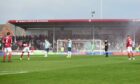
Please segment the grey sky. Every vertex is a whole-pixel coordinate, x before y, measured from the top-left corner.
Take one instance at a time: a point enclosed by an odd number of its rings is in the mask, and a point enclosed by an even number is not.
[[[9,20],[13,20],[13,19],[17,20],[32,19],[87,19],[91,18],[91,11],[95,11],[96,12],[93,18],[100,19],[100,0],[0,0],[0,24],[5,23]],[[102,12],[103,16],[103,19],[139,19],[140,17],[140,10],[139,12],[140,4],[140,0],[101,0],[103,1],[102,5],[103,4],[102,8],[103,8]]]

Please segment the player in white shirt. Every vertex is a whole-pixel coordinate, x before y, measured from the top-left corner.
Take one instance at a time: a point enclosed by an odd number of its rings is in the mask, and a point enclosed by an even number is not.
[[[68,51],[67,54],[67,58],[71,58],[71,57],[72,51],[71,53],[72,45],[72,40],[70,39],[68,39],[67,46]]]
[[[45,46],[45,52],[46,50],[45,55],[44,57],[48,57],[49,47],[50,49],[51,44],[47,39],[46,37],[44,44]]]

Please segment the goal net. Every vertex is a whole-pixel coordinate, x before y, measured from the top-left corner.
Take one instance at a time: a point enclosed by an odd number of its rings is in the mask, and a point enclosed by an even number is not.
[[[83,54],[89,53],[94,54],[92,53],[96,54],[95,53],[101,54],[103,52],[104,48],[104,44],[102,40],[72,40],[72,52],[75,53],[80,54],[81,53],[85,53]],[[57,52],[62,52],[60,53],[67,52],[67,40],[57,40]]]

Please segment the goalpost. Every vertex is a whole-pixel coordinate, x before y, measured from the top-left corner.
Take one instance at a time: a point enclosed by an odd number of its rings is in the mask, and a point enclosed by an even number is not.
[[[100,54],[101,55],[104,50],[104,44],[102,40],[96,40],[98,39],[94,40],[80,40],[76,39],[78,40],[72,40],[72,51],[73,53],[82,54],[80,53],[89,54],[89,53],[92,54]],[[57,52],[60,53],[61,52],[62,53],[66,53],[67,51],[67,40],[57,40]]]

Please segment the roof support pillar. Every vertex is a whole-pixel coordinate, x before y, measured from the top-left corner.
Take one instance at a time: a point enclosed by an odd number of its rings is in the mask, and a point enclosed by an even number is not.
[[[55,31],[55,25],[53,28],[53,51],[55,51],[55,41],[56,43],[55,39],[56,38],[55,34],[56,36]]]
[[[15,32],[14,36],[14,40],[15,44],[16,42],[17,31],[17,26],[15,24],[14,28],[15,26],[14,30],[15,28],[14,32]]]

